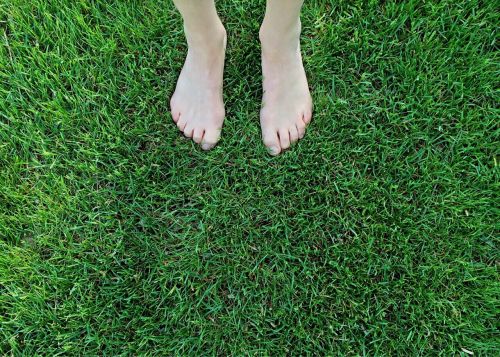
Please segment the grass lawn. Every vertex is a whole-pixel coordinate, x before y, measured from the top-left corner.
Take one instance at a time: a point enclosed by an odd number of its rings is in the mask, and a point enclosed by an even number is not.
[[[261,84],[258,32],[265,1],[221,0],[217,3],[229,34],[225,89],[227,119],[219,146],[207,154],[179,134],[168,113],[168,103],[186,52],[180,18],[169,0],[0,0],[0,354],[5,355],[298,355],[497,355],[500,345],[497,322],[500,293],[498,227],[498,90],[499,86],[498,17],[495,1],[461,0],[423,1],[307,0],[303,13],[303,51],[315,103],[315,117],[304,140],[280,157],[270,158],[260,140],[259,116]]]

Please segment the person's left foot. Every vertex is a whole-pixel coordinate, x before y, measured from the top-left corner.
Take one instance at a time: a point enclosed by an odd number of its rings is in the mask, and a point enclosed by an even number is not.
[[[263,140],[271,155],[278,155],[304,136],[307,124],[311,121],[313,105],[304,68],[300,51],[299,36],[291,42],[292,46],[287,45],[278,47],[266,42],[266,35],[261,35],[262,49],[263,91],[263,99],[261,113],[261,126]]]
[[[226,41],[226,33],[221,23],[220,30],[207,32],[207,39],[202,36],[192,36],[187,32],[189,47],[185,63],[178,80],[175,92],[171,99],[171,110],[172,118],[184,135],[199,144],[203,150],[211,150],[219,140],[224,120],[225,113],[222,93],[224,64]]]

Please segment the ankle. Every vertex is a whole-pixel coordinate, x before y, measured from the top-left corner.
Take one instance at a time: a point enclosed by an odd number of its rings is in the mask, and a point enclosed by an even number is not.
[[[262,50],[265,55],[274,55],[295,53],[300,50],[300,44],[301,24],[299,19],[296,23],[290,25],[286,28],[278,29],[271,24],[264,22],[261,27],[259,33],[259,37],[261,44]]]
[[[206,30],[192,29],[185,25],[185,33],[188,45],[190,49],[200,49],[205,50],[225,48],[227,39],[227,34],[224,27],[221,22],[220,24],[215,24],[212,29]]]

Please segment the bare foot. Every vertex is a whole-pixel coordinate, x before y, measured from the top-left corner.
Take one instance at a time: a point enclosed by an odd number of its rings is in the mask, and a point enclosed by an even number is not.
[[[272,36],[267,37],[261,30],[263,82],[263,98],[261,114],[261,126],[263,140],[271,155],[278,155],[304,136],[307,124],[312,120],[312,101],[302,60],[299,41],[300,31],[294,35],[292,40],[277,44],[273,43]]]
[[[226,40],[226,31],[222,28],[216,36],[210,34],[209,38],[201,38],[204,36],[191,37],[187,34],[189,48],[185,63],[178,80],[176,89],[170,101],[171,113],[174,121],[185,136],[191,138],[205,150],[211,150],[219,140],[223,124],[225,113],[222,93]]]

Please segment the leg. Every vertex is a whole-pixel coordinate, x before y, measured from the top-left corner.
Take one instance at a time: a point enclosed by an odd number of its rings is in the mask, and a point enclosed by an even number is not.
[[[173,0],[183,18],[185,33],[188,45],[188,51],[185,63],[178,80],[176,90],[170,101],[172,117],[179,129],[188,137],[200,144],[203,149],[208,150],[214,147],[219,139],[225,115],[222,93],[226,38],[226,32],[216,12],[214,0]]]
[[[300,11],[304,0],[268,0],[265,18],[260,31],[260,38],[262,46],[263,88],[263,103],[261,113],[261,124],[263,140],[272,155],[277,155],[304,136],[306,126],[312,119],[312,101],[300,51],[300,34],[301,30]]]

